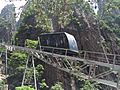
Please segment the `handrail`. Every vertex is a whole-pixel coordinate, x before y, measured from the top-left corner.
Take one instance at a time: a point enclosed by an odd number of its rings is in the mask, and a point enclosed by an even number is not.
[[[78,52],[84,52],[96,54],[103,54],[103,55],[105,54],[101,52],[89,51],[82,50]],[[120,56],[119,54],[106,53],[106,55],[113,55]]]
[[[82,50],[78,50],[78,53],[83,53],[84,52],[96,54],[103,54],[104,56],[105,53],[92,51]],[[52,49],[53,48],[59,50],[66,50],[64,51],[68,50],[66,51],[71,50],[71,49],[60,48],[47,46],[42,46],[40,47],[47,48],[51,48]],[[15,47],[13,46],[15,45],[2,44],[1,42],[0,45],[7,46]],[[120,56],[119,54],[106,53],[107,56],[108,55],[113,55]],[[75,51],[77,50],[73,50],[71,51]]]
[[[86,51],[82,50],[78,52],[80,56],[82,52],[83,53],[83,55],[86,53],[87,54],[89,55],[89,54],[98,54],[98,55],[104,55],[104,53],[101,52]],[[68,50],[70,50],[70,49],[64,49],[64,48],[49,47],[49,46],[40,46],[44,48],[51,48],[52,50],[55,50],[56,49],[56,50],[65,50],[65,54],[66,54],[66,52],[68,52]],[[110,53],[105,54],[108,56],[109,55],[109,56],[116,56],[116,57],[120,57],[120,55],[117,54],[110,54]],[[2,45],[7,47],[8,46],[9,47],[10,46],[10,47],[14,47],[14,45],[6,45],[6,44],[2,44]],[[24,49],[22,47],[16,46],[15,47],[18,47],[22,49]],[[85,58],[86,55],[82,57]],[[108,60],[112,60],[108,58]],[[114,62],[114,59],[112,61]],[[54,51],[52,53],[54,53]],[[105,59],[104,57],[103,59]],[[117,60],[115,60],[116,62]],[[115,64],[117,63],[115,62]],[[97,58],[97,57],[96,58]],[[116,58],[117,59],[117,58]]]
[[[105,53],[92,51],[79,50],[77,51],[81,53],[83,52],[96,54],[103,54],[104,56]],[[59,50],[66,50],[64,51],[68,50],[66,51],[71,50],[71,49],[60,48],[47,46],[42,46],[40,47],[47,48],[51,48],[52,49],[53,48]],[[108,55],[113,55],[120,56],[119,54],[106,53],[107,56]],[[71,51],[75,51],[77,50],[73,50]]]
[[[99,54],[102,55],[103,54],[104,56],[104,53],[97,52],[87,51],[80,51],[82,54],[82,52],[86,52],[88,54],[89,53],[93,54],[91,53],[95,54]],[[66,49],[58,48],[50,47],[46,46],[42,46],[40,47],[45,47],[53,49],[54,48],[54,49],[63,50],[69,50],[71,49]],[[16,47],[23,49],[25,49],[25,47],[16,46],[12,45],[6,45],[4,46]],[[115,54],[111,54],[107,53],[107,55],[114,55],[112,56],[116,55],[116,57],[119,56],[120,56],[120,55]],[[32,48],[32,50],[33,50],[33,49]]]

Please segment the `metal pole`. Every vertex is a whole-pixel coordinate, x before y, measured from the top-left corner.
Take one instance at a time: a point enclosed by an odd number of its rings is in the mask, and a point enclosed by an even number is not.
[[[65,56],[67,56],[68,52],[66,48],[65,52]]]
[[[38,37],[38,44],[41,52],[41,46],[40,37]]]
[[[29,60],[29,55],[28,58],[26,62],[26,64],[25,71],[23,76],[22,85],[21,86],[25,85],[24,84],[25,76],[27,69],[28,62]]]
[[[36,75],[36,71],[34,63],[34,58],[32,54],[32,63],[34,70],[34,80],[35,86],[35,90],[37,90],[37,86]]]
[[[114,68],[116,61],[116,55],[114,55],[113,61],[113,65],[112,69],[114,70]]]
[[[120,82],[120,71],[118,71],[118,77],[117,86],[117,90],[120,90],[120,84],[119,86]]]
[[[8,65],[7,62],[8,64],[7,58],[8,60],[7,55],[7,46],[6,49],[6,61],[5,59],[6,63],[6,66],[5,64],[6,69],[5,72],[7,76],[7,71],[8,73],[7,69]]]

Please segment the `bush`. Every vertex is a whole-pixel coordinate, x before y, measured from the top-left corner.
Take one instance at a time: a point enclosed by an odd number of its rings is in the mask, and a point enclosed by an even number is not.
[[[36,89],[29,87],[31,86],[23,86],[21,87],[16,87],[16,90],[34,90]]]
[[[62,84],[59,82],[57,83],[53,86],[52,86],[50,90],[65,90],[62,88]]]

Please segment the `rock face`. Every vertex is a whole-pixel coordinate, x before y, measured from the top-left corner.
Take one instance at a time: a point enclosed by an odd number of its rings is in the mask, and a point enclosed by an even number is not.
[[[69,33],[75,36],[76,39],[78,44],[79,50],[94,51],[102,52],[102,50],[100,49],[102,49],[100,45],[100,40],[101,38],[96,30],[91,29],[89,30],[82,30],[78,29],[75,27],[75,23],[72,23],[67,27],[66,28],[64,31]],[[97,48],[99,49],[96,49]]]
[[[12,36],[13,32],[15,29],[15,21],[16,23],[15,18],[15,5],[13,4],[9,4],[11,5],[7,5],[1,10],[0,17],[0,23],[1,21],[0,26],[0,42],[4,41],[6,43],[11,44],[12,40]]]
[[[0,16],[6,20],[12,23],[12,24],[16,22],[14,22],[15,20],[15,15],[14,17],[15,11],[15,5],[13,4],[9,4],[11,5],[6,5],[1,11],[1,15]]]
[[[76,39],[78,44],[79,50],[92,51],[97,52],[110,53],[119,54],[120,52],[120,50],[118,46],[117,41],[116,35],[112,32],[106,29],[107,30],[103,29],[105,30],[101,29],[100,30],[96,20],[91,17],[91,19],[85,15],[86,16],[82,16],[78,19],[84,24],[81,24],[81,28],[76,22],[72,22],[64,29],[60,31],[64,31],[71,34],[75,36]],[[103,84],[102,89],[103,90],[117,90],[113,88],[112,87],[106,86],[104,86]],[[109,75],[104,78],[108,80],[113,80],[115,79],[114,75]],[[107,69],[103,67],[99,68],[98,67],[97,73],[106,71]],[[90,20],[92,19],[92,21]]]
[[[70,75],[69,74],[55,68],[49,65],[45,65],[45,75],[44,76],[48,85],[51,87],[52,86],[57,82],[61,82],[63,84],[64,90],[73,90],[71,88],[71,84]]]
[[[6,43],[9,43],[11,38],[10,39],[11,35],[11,34],[9,30],[5,30],[7,29],[3,27],[4,28],[0,28],[0,42],[4,42],[3,41]]]
[[[120,50],[117,43],[118,43],[117,40],[116,35],[110,31],[104,30],[100,30],[100,35],[99,32],[97,29],[84,30],[86,29],[82,30],[81,31],[77,25],[76,27],[76,23],[73,22],[69,24],[67,28],[66,26],[66,29],[62,30],[62,31],[72,34],[75,38],[77,42],[79,49],[80,50],[92,51],[99,52],[104,52],[103,49],[102,45],[100,44],[103,44],[105,48],[106,52],[110,53],[114,53],[118,54],[120,53],[119,49]],[[106,47],[105,45],[106,43]]]

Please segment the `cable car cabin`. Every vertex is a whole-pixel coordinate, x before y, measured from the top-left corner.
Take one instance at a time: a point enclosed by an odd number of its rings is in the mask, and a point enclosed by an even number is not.
[[[41,50],[49,52],[53,52],[59,54],[75,55],[79,54],[78,53],[78,47],[75,39],[74,36],[65,32],[57,32],[55,33],[47,33],[41,34],[39,38],[40,38],[40,41],[39,41],[41,46]],[[69,49],[67,51],[64,49]],[[40,49],[40,47],[38,48],[36,49]],[[54,47],[54,51],[53,49]]]

